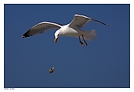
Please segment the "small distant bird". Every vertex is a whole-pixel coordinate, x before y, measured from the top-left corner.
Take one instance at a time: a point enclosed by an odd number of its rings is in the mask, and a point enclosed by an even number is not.
[[[40,34],[44,33],[44,31],[51,29],[58,29],[55,33],[55,37],[54,41],[55,43],[57,42],[59,37],[62,36],[67,36],[78,37],[79,41],[82,46],[84,46],[85,43],[86,47],[88,45],[86,41],[84,40],[92,41],[96,36],[96,31],[94,30],[89,30],[85,31],[81,29],[80,28],[84,27],[88,22],[93,21],[100,23],[106,26],[110,26],[109,25],[97,20],[83,15],[75,14],[73,20],[68,24],[67,25],[63,25],[63,26],[57,23],[51,22],[42,22],[37,24],[31,28],[25,33],[23,34],[22,38],[24,38],[35,35],[36,34]],[[82,40],[84,41],[81,41]]]
[[[48,70],[50,71],[48,72],[53,73],[54,69],[54,67],[53,67]]]

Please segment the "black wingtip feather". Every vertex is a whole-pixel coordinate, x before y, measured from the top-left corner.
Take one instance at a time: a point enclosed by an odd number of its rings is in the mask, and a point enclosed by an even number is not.
[[[29,29],[27,32],[23,34],[22,38],[27,38],[25,37],[33,36],[29,34],[29,30],[30,31]]]
[[[95,19],[91,19],[94,21],[102,24],[109,27],[109,25],[102,22]]]
[[[22,38],[26,38],[23,34]]]

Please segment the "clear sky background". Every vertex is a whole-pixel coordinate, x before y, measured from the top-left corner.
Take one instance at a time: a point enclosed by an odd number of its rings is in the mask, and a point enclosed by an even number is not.
[[[130,5],[93,5],[89,4],[85,5],[11,5],[5,4],[4,7],[4,68],[4,87],[10,88],[23,87],[43,87],[41,88],[48,87],[86,87],[90,88],[103,87],[130,87],[130,58],[129,60],[130,53],[129,49],[130,39],[129,41],[130,35]],[[95,40],[88,42],[88,46],[82,47],[79,42],[77,38],[73,37],[60,37],[57,43],[53,42],[55,30],[47,31],[43,34],[23,39],[22,36],[26,31],[36,24],[40,22],[47,21],[55,22],[63,24],[66,24],[72,21],[74,14],[81,14],[101,21],[106,23],[110,25],[109,27],[103,25],[95,22],[91,22],[84,27],[83,30],[90,30],[95,29],[97,32],[97,36]],[[48,70],[54,66],[55,70],[51,75]]]

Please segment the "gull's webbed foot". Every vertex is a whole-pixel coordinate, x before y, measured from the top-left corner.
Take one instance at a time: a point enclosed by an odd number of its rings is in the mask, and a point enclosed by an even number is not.
[[[80,41],[80,43],[82,46],[83,47],[84,47],[84,43]]]

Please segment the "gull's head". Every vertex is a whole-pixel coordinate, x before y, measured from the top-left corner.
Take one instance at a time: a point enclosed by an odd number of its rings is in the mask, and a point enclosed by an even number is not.
[[[54,42],[56,43],[57,42],[59,37],[60,37],[60,29],[56,31],[55,34]]]

